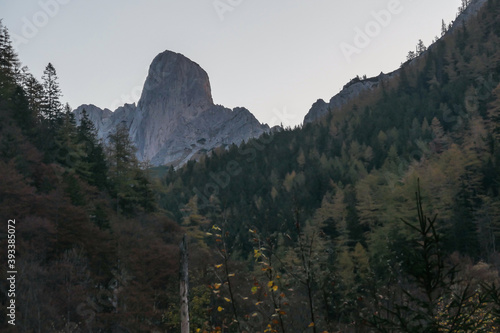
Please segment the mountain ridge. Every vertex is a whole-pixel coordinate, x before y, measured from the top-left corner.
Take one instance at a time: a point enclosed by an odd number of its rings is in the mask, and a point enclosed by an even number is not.
[[[342,90],[331,98],[328,103],[321,98],[316,101],[305,116],[303,123],[304,125],[321,120],[324,117],[329,113],[339,109],[351,101],[357,98],[363,92],[374,89],[381,83],[389,80],[399,74],[401,67],[385,75],[382,71],[378,76],[362,79],[358,76],[343,86]],[[466,7],[461,9],[456,18],[450,25],[446,32],[441,38],[449,34],[475,16],[487,2],[487,0],[470,0]],[[428,47],[431,48],[436,44],[434,43]],[[416,58],[408,61],[413,62]]]

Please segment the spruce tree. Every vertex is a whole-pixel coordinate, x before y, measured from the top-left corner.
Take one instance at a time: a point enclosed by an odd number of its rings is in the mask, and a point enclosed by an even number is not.
[[[19,73],[20,64],[18,57],[13,48],[8,30],[5,26],[4,27],[0,19],[0,98],[7,98],[13,91],[18,80],[20,76]]]
[[[43,85],[30,73],[26,71],[28,70],[25,66],[23,69],[23,83],[22,85],[24,89],[28,103],[30,109],[38,118],[41,114],[44,91]]]
[[[50,62],[46,67],[43,74],[42,79],[43,83],[44,93],[42,101],[42,115],[52,123],[54,123],[61,115],[63,107],[60,101],[61,91],[59,87],[58,78],[56,71],[53,65]]]
[[[86,110],[83,110],[81,119],[80,120],[80,124],[77,129],[78,142],[83,146],[85,153],[84,161],[88,166],[89,175],[86,179],[90,184],[96,186],[102,190],[107,188],[107,179],[108,167],[106,163],[106,158],[102,144],[97,137],[97,131],[93,123],[89,118]]]
[[[109,172],[111,184],[113,188],[113,195],[116,200],[116,209],[118,213],[122,212],[128,215],[132,214],[139,199],[135,190],[137,186],[136,175],[139,169],[139,163],[135,154],[136,149],[129,137],[129,133],[127,127],[122,123],[108,136],[109,142],[107,149]]]
[[[56,161],[65,167],[67,171],[72,173],[75,172],[81,175],[88,176],[88,167],[84,161],[85,153],[83,145],[78,142],[77,137],[77,133],[76,122],[73,113],[67,110],[62,117],[61,125],[57,127],[55,142],[57,151],[56,157]]]

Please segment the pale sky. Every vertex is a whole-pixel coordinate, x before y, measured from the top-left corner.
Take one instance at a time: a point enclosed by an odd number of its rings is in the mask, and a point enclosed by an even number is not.
[[[169,50],[183,54],[201,66],[209,74],[214,102],[232,108],[239,106],[247,107],[262,123],[296,126],[300,124],[313,103],[320,97],[327,101],[356,75],[372,76],[397,69],[421,38],[427,46],[440,32],[442,18],[447,23],[454,19],[461,0],[360,0],[346,1],[324,0],[60,0],[0,0],[0,16],[12,35],[21,61],[38,79],[49,61],[57,69],[64,100],[74,108],[82,104],[92,104],[113,110],[118,106],[138,100],[150,63],[158,53]]]

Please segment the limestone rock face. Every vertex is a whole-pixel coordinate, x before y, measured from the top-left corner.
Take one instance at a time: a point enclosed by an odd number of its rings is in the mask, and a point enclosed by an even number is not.
[[[321,119],[331,111],[338,109],[358,96],[364,91],[369,90],[379,85],[383,80],[387,80],[395,74],[393,73],[387,74],[381,73],[380,75],[372,78],[364,79],[355,78],[345,85],[341,91],[330,99],[329,103],[327,103],[321,99],[314,103],[304,119],[304,124],[311,123]]]
[[[318,99],[312,106],[308,113],[306,115],[304,119],[304,124],[313,122],[328,114],[329,110],[329,104],[327,103],[322,99]]]
[[[131,123],[136,109],[136,104],[125,104],[124,106],[120,107],[114,112],[108,109],[103,109],[91,104],[83,104],[73,111],[77,122],[79,121],[83,114],[83,110],[85,110],[90,120],[92,121],[96,128],[98,133],[98,137],[106,141],[108,134],[115,129],[117,125],[123,122],[127,124]]]
[[[140,161],[148,161],[154,165],[170,165],[179,166],[200,155],[220,146],[238,144],[251,138],[257,137],[271,129],[266,125],[262,125],[246,108],[236,108],[232,110],[213,103],[208,75],[199,65],[180,54],[166,51],[155,57],[151,65],[143,89],[141,97],[137,105],[127,104],[113,112],[107,109],[102,110],[92,105],[82,105],[73,112],[79,120],[84,108],[97,128],[99,137],[105,139],[121,123],[125,123],[129,130],[130,136],[138,149],[137,155]]]
[[[487,2],[487,0],[471,0],[469,4],[466,9],[462,12],[457,17],[453,23],[451,28],[448,32],[448,33],[452,32],[456,29],[458,28],[462,28],[464,23],[466,24],[469,19],[475,16],[476,16],[479,11]]]

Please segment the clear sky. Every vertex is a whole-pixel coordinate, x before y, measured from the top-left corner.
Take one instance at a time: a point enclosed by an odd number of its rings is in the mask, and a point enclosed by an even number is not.
[[[448,23],[455,18],[461,0],[358,0],[348,1],[326,0],[59,0],[0,0],[0,16],[12,35],[21,60],[39,79],[48,61],[57,69],[64,100],[74,108],[82,104],[94,104],[100,107],[114,109],[121,104],[138,100],[150,63],[157,54],[168,49],[185,55],[206,70],[210,78],[214,102],[232,108],[238,106],[246,107],[262,122],[270,124],[299,125],[313,103],[319,98],[328,100],[356,75],[372,76],[397,69],[421,38],[427,46],[440,32],[442,18]]]

